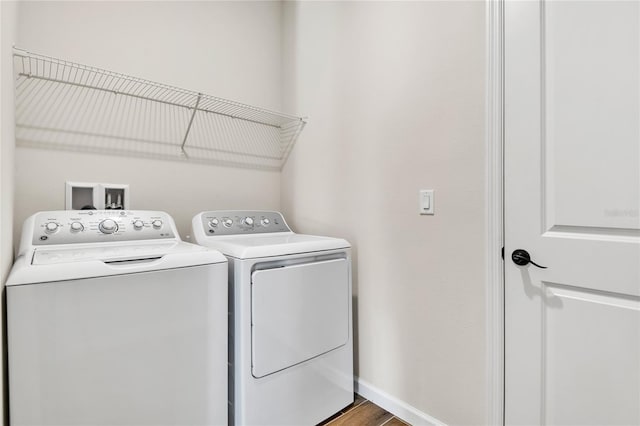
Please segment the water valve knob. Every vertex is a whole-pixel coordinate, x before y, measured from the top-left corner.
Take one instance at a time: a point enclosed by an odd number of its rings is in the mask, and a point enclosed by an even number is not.
[[[133,225],[134,229],[139,230],[143,229],[144,223],[142,220],[135,220],[133,223]]]
[[[99,229],[102,233],[107,234],[111,234],[117,231],[118,227],[116,222],[114,220],[110,219],[106,219],[99,223]]]
[[[160,220],[154,220],[152,223],[153,228],[156,229],[160,229],[162,226],[163,222]]]
[[[73,222],[70,224],[70,228],[71,232],[79,232],[83,230],[84,228],[84,226],[79,222]]]
[[[243,221],[244,224],[248,226],[252,226],[254,225],[254,221],[253,218],[249,217],[245,217]]]
[[[268,218],[264,218],[261,220],[261,224],[264,226],[268,226],[270,224],[270,220]]]
[[[229,218],[224,218],[223,221],[223,225],[228,228],[232,226],[233,224],[233,220]]]
[[[45,232],[48,233],[53,233],[57,231],[59,226],[57,223],[53,222],[50,222],[45,224]]]
[[[209,226],[214,228],[218,226],[219,224],[219,220],[217,218],[213,218],[209,223]]]

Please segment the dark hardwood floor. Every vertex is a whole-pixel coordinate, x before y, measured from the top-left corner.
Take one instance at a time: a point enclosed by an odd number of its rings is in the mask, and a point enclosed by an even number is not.
[[[354,403],[350,406],[346,407],[340,412],[321,423],[319,426],[403,426],[411,426],[397,417],[357,394],[356,394]]]

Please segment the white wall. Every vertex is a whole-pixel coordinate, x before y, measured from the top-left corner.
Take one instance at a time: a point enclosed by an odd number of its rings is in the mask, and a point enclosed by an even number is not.
[[[277,2],[54,2],[21,2],[19,8],[17,46],[30,51],[111,70],[280,111],[282,98],[281,61],[281,4]],[[64,209],[64,184],[65,180],[130,184],[132,208],[165,210],[173,215],[183,237],[189,233],[191,216],[202,210],[222,208],[253,208],[278,209],[280,200],[280,173],[152,160],[23,148],[16,149],[16,177],[15,236],[19,233],[24,219],[37,210]]]
[[[485,394],[484,205],[484,69],[485,11],[483,2],[302,2],[285,6],[285,108],[308,114],[311,118],[282,173],[282,204],[285,215],[298,231],[345,237],[354,245],[357,370],[360,379],[446,424],[484,424],[486,420]],[[418,216],[418,189],[435,189],[435,216]]]
[[[13,261],[12,243],[14,180],[14,98],[12,54],[12,47],[15,41],[16,33],[16,3],[3,0],[0,4],[0,281],[3,285]]]
[[[484,2],[428,2],[280,2],[24,2],[20,4],[18,47],[270,108],[307,114],[311,117],[282,174],[266,172],[119,157],[18,148],[16,152],[16,233],[25,217],[37,210],[63,208],[64,180],[130,183],[133,208],[163,209],[174,214],[183,235],[194,212],[211,208],[282,208],[297,231],[346,237],[354,244],[357,375],[377,388],[448,424],[481,424],[485,423],[484,272],[484,153],[483,148]],[[417,215],[417,190],[435,188],[436,216]]]
[[[3,295],[0,301],[0,327],[2,337],[0,341],[0,350],[2,362],[0,369],[0,417],[6,425],[6,413],[7,405],[5,404],[6,390],[5,384],[6,372],[4,368],[5,355],[4,310],[4,284],[13,260],[13,250],[12,246],[13,226],[14,181],[13,177],[14,143],[14,121],[12,47],[14,43],[16,34],[16,3],[4,1],[0,3],[0,286]]]

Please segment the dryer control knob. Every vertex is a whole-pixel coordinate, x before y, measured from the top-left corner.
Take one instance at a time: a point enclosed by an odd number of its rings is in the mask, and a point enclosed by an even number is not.
[[[270,220],[268,218],[264,218],[261,220],[261,224],[264,226],[268,226],[270,224]]]
[[[141,230],[144,226],[144,222],[141,220],[136,220],[133,222],[133,226],[135,230]]]
[[[225,218],[224,220],[223,218],[223,225],[228,228],[232,226],[233,224],[233,220],[229,218]]]
[[[217,227],[219,224],[219,220],[217,218],[213,218],[209,223],[209,226],[213,228]]]
[[[243,221],[243,223],[247,225],[248,226],[253,226],[254,224],[254,219],[250,217],[245,217]]]
[[[154,220],[152,223],[153,228],[156,229],[160,229],[162,227],[163,223],[161,220]]]
[[[99,229],[102,233],[107,234],[111,234],[117,231],[118,230],[118,226],[116,222],[114,220],[110,219],[106,219],[99,223]]]
[[[45,232],[48,233],[53,233],[57,231],[59,227],[60,226],[56,223],[54,222],[50,222],[45,224]]]
[[[70,228],[71,232],[79,232],[83,230],[84,228],[84,226],[79,222],[73,222],[70,224]]]

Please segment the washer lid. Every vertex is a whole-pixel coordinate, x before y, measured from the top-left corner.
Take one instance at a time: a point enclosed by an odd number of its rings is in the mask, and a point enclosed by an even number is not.
[[[50,246],[31,250],[18,257],[7,280],[7,286],[119,275],[214,264],[219,264],[226,269],[226,259],[220,252],[184,242],[155,242],[137,243],[133,242],[83,244]]]
[[[172,251],[179,244],[173,241],[154,244],[140,243],[125,245],[87,245],[53,248],[39,248],[35,249],[31,263],[33,265],[46,265],[64,263],[80,262],[94,260],[99,260],[107,263],[124,262],[129,261],[155,258],[159,258]]]
[[[248,259],[312,252],[350,248],[350,244],[346,240],[337,238],[298,234],[291,232],[284,232],[280,233],[252,235],[239,235],[235,236],[207,238],[200,243],[205,246],[216,249],[228,256],[241,259]]]

